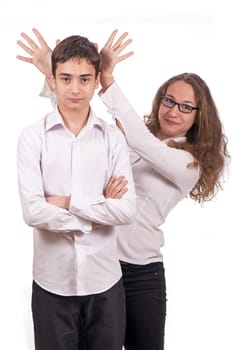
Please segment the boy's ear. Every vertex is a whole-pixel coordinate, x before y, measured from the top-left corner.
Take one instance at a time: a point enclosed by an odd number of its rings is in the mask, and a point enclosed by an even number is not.
[[[55,90],[56,87],[55,78],[53,74],[51,74],[51,75],[47,80],[52,90]]]
[[[96,43],[94,43],[94,45],[98,51],[98,44]]]
[[[99,72],[96,78],[96,82],[95,89],[97,89],[99,87],[101,75],[101,72]]]

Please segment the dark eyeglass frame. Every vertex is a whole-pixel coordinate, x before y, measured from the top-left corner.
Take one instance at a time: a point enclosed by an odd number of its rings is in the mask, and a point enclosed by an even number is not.
[[[179,111],[183,113],[188,114],[192,113],[193,110],[197,110],[200,108],[198,107],[194,107],[190,105],[183,103],[179,103],[177,102],[173,99],[167,96],[161,96],[160,99],[165,107],[169,108],[173,108],[176,104],[178,107]],[[165,99],[170,100],[170,101],[172,104],[173,105],[169,105],[165,103]],[[183,105],[186,108],[184,109],[183,110]]]

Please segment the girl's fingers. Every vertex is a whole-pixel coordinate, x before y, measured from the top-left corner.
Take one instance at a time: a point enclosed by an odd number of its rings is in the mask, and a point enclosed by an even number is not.
[[[48,46],[45,40],[38,30],[35,28],[32,29],[33,32],[36,36],[38,40],[41,45],[41,47]]]
[[[126,32],[124,32],[113,45],[112,48],[113,49],[115,50],[116,49],[121,46],[122,43],[127,36],[129,34]]]
[[[29,54],[32,55],[33,53],[32,49],[30,48],[21,41],[19,40],[18,39],[17,43],[21,48]]]
[[[31,47],[33,49],[39,48],[38,47],[38,45],[25,33],[21,33],[21,35]]]
[[[118,31],[119,30],[114,30],[107,41],[104,46],[108,48],[109,46],[110,48],[116,35]]]
[[[18,58],[16,59],[18,59],[25,62],[33,64],[31,63],[33,63],[32,58],[25,57],[20,55],[15,56]]]

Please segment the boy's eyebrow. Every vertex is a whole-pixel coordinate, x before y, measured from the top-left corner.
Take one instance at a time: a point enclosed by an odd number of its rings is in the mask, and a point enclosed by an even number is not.
[[[79,77],[91,77],[94,75],[90,73],[86,73],[84,74],[80,74]],[[73,74],[67,73],[61,73],[58,75],[63,76],[69,77],[73,76]]]
[[[91,73],[87,73],[79,75],[81,77],[91,77],[94,75]]]

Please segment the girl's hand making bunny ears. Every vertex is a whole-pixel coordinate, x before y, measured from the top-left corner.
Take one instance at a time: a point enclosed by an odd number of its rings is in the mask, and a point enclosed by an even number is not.
[[[18,40],[17,43],[30,57],[19,55],[15,56],[20,60],[29,63],[33,64],[34,66],[48,78],[50,77],[52,73],[51,66],[51,55],[52,51],[41,34],[37,29],[33,28],[32,30],[36,37],[38,41],[38,44],[29,36],[25,33],[21,33],[22,38],[26,41],[26,43],[21,40]]]
[[[101,58],[101,84],[104,90],[114,82],[113,71],[117,63],[118,63],[128,58],[133,55],[133,51],[126,53],[121,55],[122,52],[130,45],[132,41],[131,39],[127,39],[128,33],[124,32],[117,40],[115,39],[118,32],[118,30],[114,30],[100,52]]]

